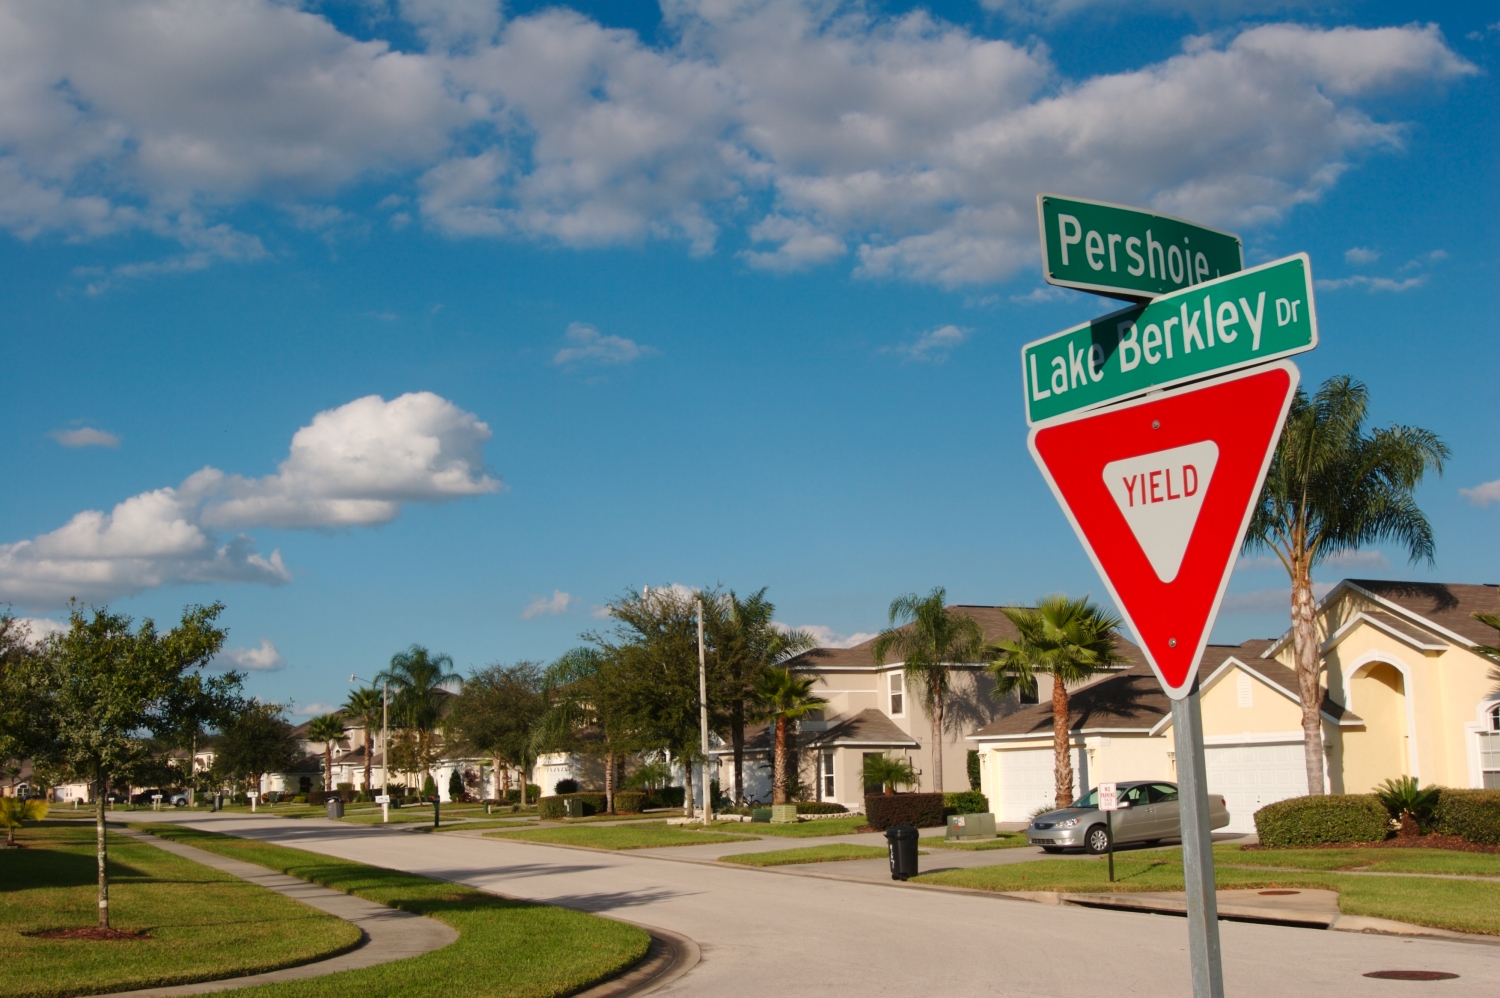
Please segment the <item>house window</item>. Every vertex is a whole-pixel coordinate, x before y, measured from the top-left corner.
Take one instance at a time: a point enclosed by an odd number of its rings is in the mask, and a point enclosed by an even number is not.
[[[902,716],[904,712],[904,673],[898,672],[890,674],[890,715],[895,716]]]
[[[832,800],[835,796],[834,753],[826,752],[821,754],[820,769],[820,780],[821,800]]]
[[[1482,776],[1482,786],[1486,789],[1500,789],[1500,704],[1489,711],[1488,722],[1488,730],[1479,732],[1480,750],[1480,765]]]

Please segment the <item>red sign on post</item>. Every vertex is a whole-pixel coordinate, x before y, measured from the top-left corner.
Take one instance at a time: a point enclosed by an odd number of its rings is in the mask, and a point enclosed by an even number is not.
[[[1035,427],[1028,441],[1033,455],[1168,695],[1179,700],[1189,692],[1299,379],[1299,371],[1288,360]]]

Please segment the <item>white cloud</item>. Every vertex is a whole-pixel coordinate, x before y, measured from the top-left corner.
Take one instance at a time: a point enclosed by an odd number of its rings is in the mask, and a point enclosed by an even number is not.
[[[225,648],[209,662],[209,668],[255,672],[267,672],[280,671],[287,667],[284,658],[269,639],[262,638],[258,647],[241,647]]]
[[[1493,503],[1500,503],[1500,480],[1495,480],[1470,488],[1459,489],[1460,494],[1476,506],[1485,507]]]
[[[1379,252],[1369,248],[1354,247],[1346,250],[1344,257],[1346,262],[1357,265],[1366,265],[1376,261],[1381,257]]]
[[[561,349],[554,355],[553,363],[560,366],[567,366],[580,364],[611,365],[625,364],[635,360],[644,354],[655,352],[652,348],[642,346],[630,339],[614,335],[604,335],[591,325],[574,321],[569,325],[564,335],[570,345]]]
[[[555,590],[551,597],[538,597],[526,606],[521,615],[523,620],[530,619],[544,615],[555,615],[565,613],[577,598],[561,590]]]
[[[826,625],[803,625],[795,629],[808,633],[816,640],[818,647],[833,648],[849,648],[875,638],[877,634],[873,633],[859,632],[847,635],[838,633]],[[785,632],[793,629],[778,622],[772,625]]]
[[[48,618],[23,617],[16,619],[18,623],[27,630],[26,640],[33,645],[38,645],[49,637],[55,634],[66,633],[71,626],[66,622]]]
[[[80,427],[75,429],[51,431],[48,435],[63,446],[71,448],[79,448],[95,446],[111,448],[118,448],[120,441],[119,436],[91,427]]]
[[[102,601],[170,584],[244,582],[279,585],[292,579],[278,550],[264,557],[245,533],[221,544],[212,533],[215,529],[288,528],[337,528],[375,525],[393,520],[407,502],[438,502],[496,491],[501,484],[484,470],[482,448],[491,430],[474,415],[431,393],[410,393],[387,402],[373,395],[318,414],[294,435],[290,454],[275,474],[251,480],[206,466],[175,488],[163,488],[128,498],[109,511],[81,511],[54,532],[0,546],[0,597],[31,606],[59,606],[71,597]]]
[[[924,334],[912,343],[889,348],[885,348],[885,352],[892,352],[900,354],[910,360],[943,362],[952,350],[966,340],[969,331],[950,324],[939,327]]]
[[[1079,190],[1223,225],[1260,226],[1321,195],[1364,152],[1401,145],[1405,126],[1373,116],[1369,100],[1475,74],[1432,25],[1366,29],[1264,24],[1221,36],[1188,38],[1180,53],[1155,64],[1087,77],[1063,77],[1044,46],[986,38],[918,11],[892,18],[857,0],[663,0],[660,45],[558,6],[507,19],[496,2],[407,0],[385,11],[426,42],[422,52],[346,36],[316,12],[273,0],[124,0],[114,3],[0,1],[0,225],[25,239],[52,232],[85,239],[135,229],[183,242],[188,252],[96,283],[266,254],[259,240],[213,221],[244,199],[319,206],[358,183],[415,191],[415,218],[452,237],[521,238],[579,247],[671,239],[710,253],[727,227],[749,238],[748,265],[786,271],[851,257],[857,275],[957,285],[996,280],[1035,263],[1035,191]],[[1086,0],[1028,0],[1018,6],[1043,13],[1082,6]]]
[[[1324,291],[1332,291],[1355,287],[1363,287],[1372,292],[1382,291],[1401,292],[1424,285],[1427,279],[1426,275],[1400,280],[1383,277],[1373,277],[1361,275],[1357,275],[1346,278],[1334,279],[1315,279],[1316,289]]]
[[[1221,603],[1221,613],[1243,613],[1282,612],[1290,614],[1291,591],[1289,587],[1284,589],[1268,589],[1242,593],[1227,593]],[[1314,599],[1320,599],[1334,588],[1335,583],[1324,583],[1314,582],[1312,587]]]
[[[323,715],[337,712],[341,709],[340,705],[317,702],[313,702],[300,707],[294,707],[289,711],[293,716],[306,717]]]
[[[1390,568],[1390,562],[1385,554],[1378,550],[1348,550],[1333,554],[1321,561],[1320,566],[1326,569],[1331,568],[1341,570],[1347,570],[1359,568]]]

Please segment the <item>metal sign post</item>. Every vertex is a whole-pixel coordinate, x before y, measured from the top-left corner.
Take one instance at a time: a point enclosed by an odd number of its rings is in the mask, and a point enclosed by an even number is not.
[[[1224,998],[1223,979],[1206,777],[1206,766],[1199,691],[1196,684],[1188,695],[1171,701],[1180,810],[1192,980],[1195,998]]]
[[[1108,877],[1111,884],[1114,880],[1112,813],[1119,808],[1119,802],[1116,783],[1100,783],[1098,789],[1098,807],[1105,812],[1108,841]]]

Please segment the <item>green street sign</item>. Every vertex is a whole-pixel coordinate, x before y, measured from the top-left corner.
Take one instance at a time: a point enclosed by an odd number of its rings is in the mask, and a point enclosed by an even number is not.
[[[1309,257],[1303,253],[1204,283],[1111,314],[1025,345],[1021,350],[1028,425],[1036,425],[1062,415],[1099,406],[1145,392],[1314,349],[1318,340]]]
[[[1243,270],[1242,246],[1237,236],[1175,218],[1109,203],[1043,193],[1038,195],[1038,212],[1045,280],[1052,284],[1139,302]]]

